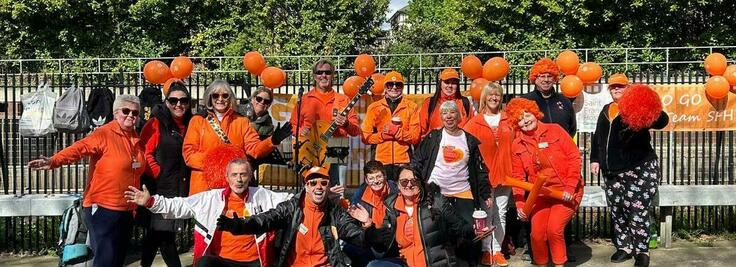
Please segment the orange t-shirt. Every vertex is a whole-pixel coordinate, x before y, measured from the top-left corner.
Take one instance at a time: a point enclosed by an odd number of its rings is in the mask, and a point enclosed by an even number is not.
[[[608,117],[609,121],[613,121],[618,115],[619,113],[619,108],[616,102],[609,104],[608,115]]]
[[[320,223],[324,215],[322,207],[315,204],[310,200],[306,198],[303,201],[303,207],[304,216],[296,234],[294,250],[289,252],[288,266],[297,267],[329,266],[329,262],[325,250],[323,242],[318,229]]]
[[[259,260],[256,241],[254,235],[233,235],[229,232],[225,231],[217,231],[211,245],[211,253],[226,259],[242,262],[247,262]],[[232,218],[234,214],[238,214],[239,217],[246,217],[250,215],[246,209],[244,200],[236,195],[235,193],[230,193],[227,200],[226,212],[226,216]]]
[[[417,267],[426,267],[427,265],[423,245],[421,241],[421,233],[418,226],[418,213],[417,206],[409,207],[408,208],[414,208],[411,217],[407,210],[407,207],[402,197],[398,197],[394,206],[398,213],[396,229],[396,239],[401,257],[406,262],[408,266]]]
[[[384,188],[379,192],[375,192],[369,187],[365,190],[361,200],[365,201],[373,206],[371,213],[371,219],[376,228],[381,228],[383,221],[385,217],[386,211],[383,201],[388,192],[388,186],[384,183]]]

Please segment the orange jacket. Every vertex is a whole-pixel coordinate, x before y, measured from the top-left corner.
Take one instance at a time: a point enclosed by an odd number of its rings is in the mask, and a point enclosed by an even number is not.
[[[90,156],[88,185],[84,193],[83,207],[90,207],[95,204],[107,209],[119,211],[135,210],[136,204],[127,203],[123,196],[124,192],[128,190],[128,186],[140,188],[140,177],[146,168],[146,162],[144,154],[144,149],[136,132],[125,132],[115,120],[98,128],[89,135],[57,153],[51,157],[51,167],[53,168],[79,161],[85,156]],[[133,155],[140,166],[133,169]]]
[[[584,182],[581,176],[581,170],[582,164],[579,150],[566,131],[560,126],[554,123],[547,123],[537,122],[538,126],[534,133],[534,137],[521,132],[517,134],[512,145],[512,177],[524,181],[524,177],[528,177],[528,182],[535,183],[537,172],[547,168],[552,168],[556,175],[548,179],[544,185],[553,189],[568,192],[579,202],[582,197]],[[524,203],[524,190],[514,187],[513,193],[517,208],[521,208]]]
[[[427,259],[425,256],[422,240],[422,233],[419,224],[419,219],[417,207],[419,205],[414,205],[413,216],[409,216],[406,207],[403,197],[399,196],[395,202],[394,207],[398,214],[397,218],[395,239],[399,247],[399,252],[401,256],[406,262],[408,266],[415,267],[423,267],[427,266]]]
[[[380,100],[369,105],[366,112],[366,116],[362,126],[362,142],[369,145],[376,145],[375,161],[376,160],[384,164],[410,163],[410,159],[409,154],[410,146],[418,144],[419,140],[419,118],[416,116],[417,104],[403,97],[392,114],[385,98]],[[390,124],[393,117],[399,117],[402,122],[401,127],[395,136],[396,141],[385,141],[381,134],[386,126]]]
[[[514,130],[509,124],[506,113],[502,111],[499,126],[495,131],[488,125],[483,114],[479,114],[470,119],[464,126],[464,130],[476,137],[481,143],[479,147],[480,152],[488,171],[489,184],[494,188],[503,183],[506,176],[511,176],[512,171],[511,156],[511,146],[514,139]]]
[[[189,195],[208,190],[208,186],[202,175],[203,166],[208,163],[205,158],[208,151],[224,144],[209,123],[206,117],[202,116],[194,116],[190,121],[183,143],[183,153],[184,159],[187,165],[192,168]],[[270,137],[261,141],[256,131],[252,128],[248,119],[234,112],[231,108],[225,114],[222,120],[219,124],[223,131],[231,142],[231,144],[242,148],[249,157],[256,158],[260,158],[269,155],[274,148]]]
[[[350,101],[348,97],[333,90],[327,93],[321,93],[318,89],[314,88],[302,96],[301,119],[297,125],[297,105],[291,113],[290,123],[293,125],[292,134],[297,135],[297,131],[305,127],[311,127],[315,120],[319,120],[327,122],[331,122],[333,118],[333,109],[337,109],[338,114],[347,106]],[[343,127],[339,127],[332,136],[337,137],[358,136],[361,132],[359,125],[359,120],[354,108],[347,114],[347,122]]]
[[[428,118],[429,114],[429,106],[431,101],[431,97],[427,97],[423,103],[419,113],[420,125],[421,129],[420,131],[422,139],[432,130],[444,127],[441,120],[440,107],[443,102],[444,104],[445,99],[441,97],[437,102],[431,115],[431,118]],[[475,111],[471,101],[470,104],[469,109],[469,114],[466,114],[463,103],[461,99],[453,99],[457,105],[460,111],[461,117],[459,125],[461,128],[466,124],[468,120],[474,116]]]

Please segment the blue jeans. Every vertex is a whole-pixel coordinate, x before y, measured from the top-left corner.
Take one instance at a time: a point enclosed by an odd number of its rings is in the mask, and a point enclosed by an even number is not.
[[[371,261],[368,263],[367,267],[403,267],[408,266],[399,258],[382,258],[384,259],[379,259]]]

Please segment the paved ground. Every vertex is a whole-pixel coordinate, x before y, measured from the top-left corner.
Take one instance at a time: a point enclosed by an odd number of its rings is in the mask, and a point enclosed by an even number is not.
[[[674,243],[671,249],[656,249],[651,251],[652,259],[651,266],[664,266],[668,267],[683,266],[736,266],[736,241],[719,241],[708,243],[693,243],[681,241]],[[606,243],[587,242],[573,245],[578,261],[566,266],[633,266],[633,260],[615,265],[609,262],[610,255],[614,252],[612,247]],[[0,258],[0,266],[39,267],[52,267],[57,266],[57,258],[49,256],[23,257],[5,256]],[[510,261],[510,266],[533,266],[523,262],[518,257],[513,257]],[[181,254],[182,262],[186,264],[191,262],[191,253]],[[128,266],[139,266],[136,256],[130,256]],[[165,266],[161,258],[157,256],[154,266]]]

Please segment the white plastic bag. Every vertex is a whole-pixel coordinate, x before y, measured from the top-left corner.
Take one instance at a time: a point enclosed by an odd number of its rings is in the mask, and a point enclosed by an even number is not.
[[[53,126],[53,117],[54,107],[57,96],[57,94],[51,92],[47,83],[45,83],[38,86],[38,89],[34,92],[32,92],[21,95],[21,99],[23,107],[23,112],[19,121],[19,128],[21,136],[34,137],[42,136],[56,132]]]

